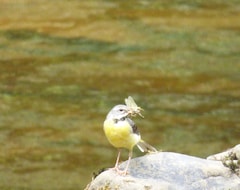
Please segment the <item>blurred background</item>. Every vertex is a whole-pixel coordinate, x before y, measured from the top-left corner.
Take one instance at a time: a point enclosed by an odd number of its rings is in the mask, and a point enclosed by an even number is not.
[[[220,152],[239,143],[240,123],[240,5],[238,0],[152,0],[127,1],[117,0],[90,0],[86,1],[72,0],[51,1],[45,0],[0,0],[0,190],[71,190],[82,189],[90,182],[93,172],[113,166],[117,155],[117,150],[107,142],[102,129],[103,122],[109,110],[116,104],[124,103],[124,98],[131,95],[139,106],[143,107],[145,119],[135,118],[143,139],[158,149],[192,155],[204,158],[209,155]],[[134,148],[134,157],[145,155]],[[127,151],[122,156],[123,161],[127,159]]]

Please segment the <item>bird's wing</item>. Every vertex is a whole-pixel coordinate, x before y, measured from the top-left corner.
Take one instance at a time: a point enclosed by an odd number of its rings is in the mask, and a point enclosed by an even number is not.
[[[133,133],[140,135],[140,134],[136,125],[130,118],[126,118],[127,122],[129,123],[132,128]]]

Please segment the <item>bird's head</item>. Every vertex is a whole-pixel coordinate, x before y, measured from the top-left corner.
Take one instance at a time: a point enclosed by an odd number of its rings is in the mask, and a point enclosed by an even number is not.
[[[110,111],[107,116],[107,119],[120,120],[126,117],[131,113],[127,106],[125,105],[117,105],[113,107]]]

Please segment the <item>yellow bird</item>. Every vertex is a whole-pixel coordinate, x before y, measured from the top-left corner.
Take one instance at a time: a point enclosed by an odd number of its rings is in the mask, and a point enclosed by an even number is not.
[[[108,114],[105,121],[103,126],[105,134],[108,140],[112,145],[118,149],[118,154],[115,166],[114,168],[119,174],[126,175],[132,155],[132,150],[135,145],[143,152],[157,152],[157,150],[153,147],[142,140],[139,132],[136,125],[135,124],[129,117],[133,113],[131,109],[127,106],[125,105],[116,105],[116,106],[112,108]],[[125,148],[129,150],[129,156],[128,161],[126,167],[123,171],[118,169],[118,165],[121,152],[121,148]]]

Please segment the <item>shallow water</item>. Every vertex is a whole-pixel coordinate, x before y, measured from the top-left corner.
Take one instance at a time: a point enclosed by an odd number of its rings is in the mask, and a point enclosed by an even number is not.
[[[108,111],[116,104],[123,103],[124,98],[131,95],[144,110],[145,118],[135,120],[141,132],[143,139],[156,147],[165,151],[173,151],[203,157],[226,149],[239,143],[240,127],[239,123],[240,103],[240,25],[239,21],[240,15],[238,1],[162,1],[149,2],[145,1],[89,1],[38,1],[22,0],[17,2],[1,0],[0,9],[0,132],[1,147],[0,152],[0,189],[48,190],[61,189],[67,190],[82,189],[90,180],[93,172],[105,167],[112,167],[116,158],[116,150],[108,144],[102,130],[102,124]],[[133,156],[142,156],[136,148]]]

